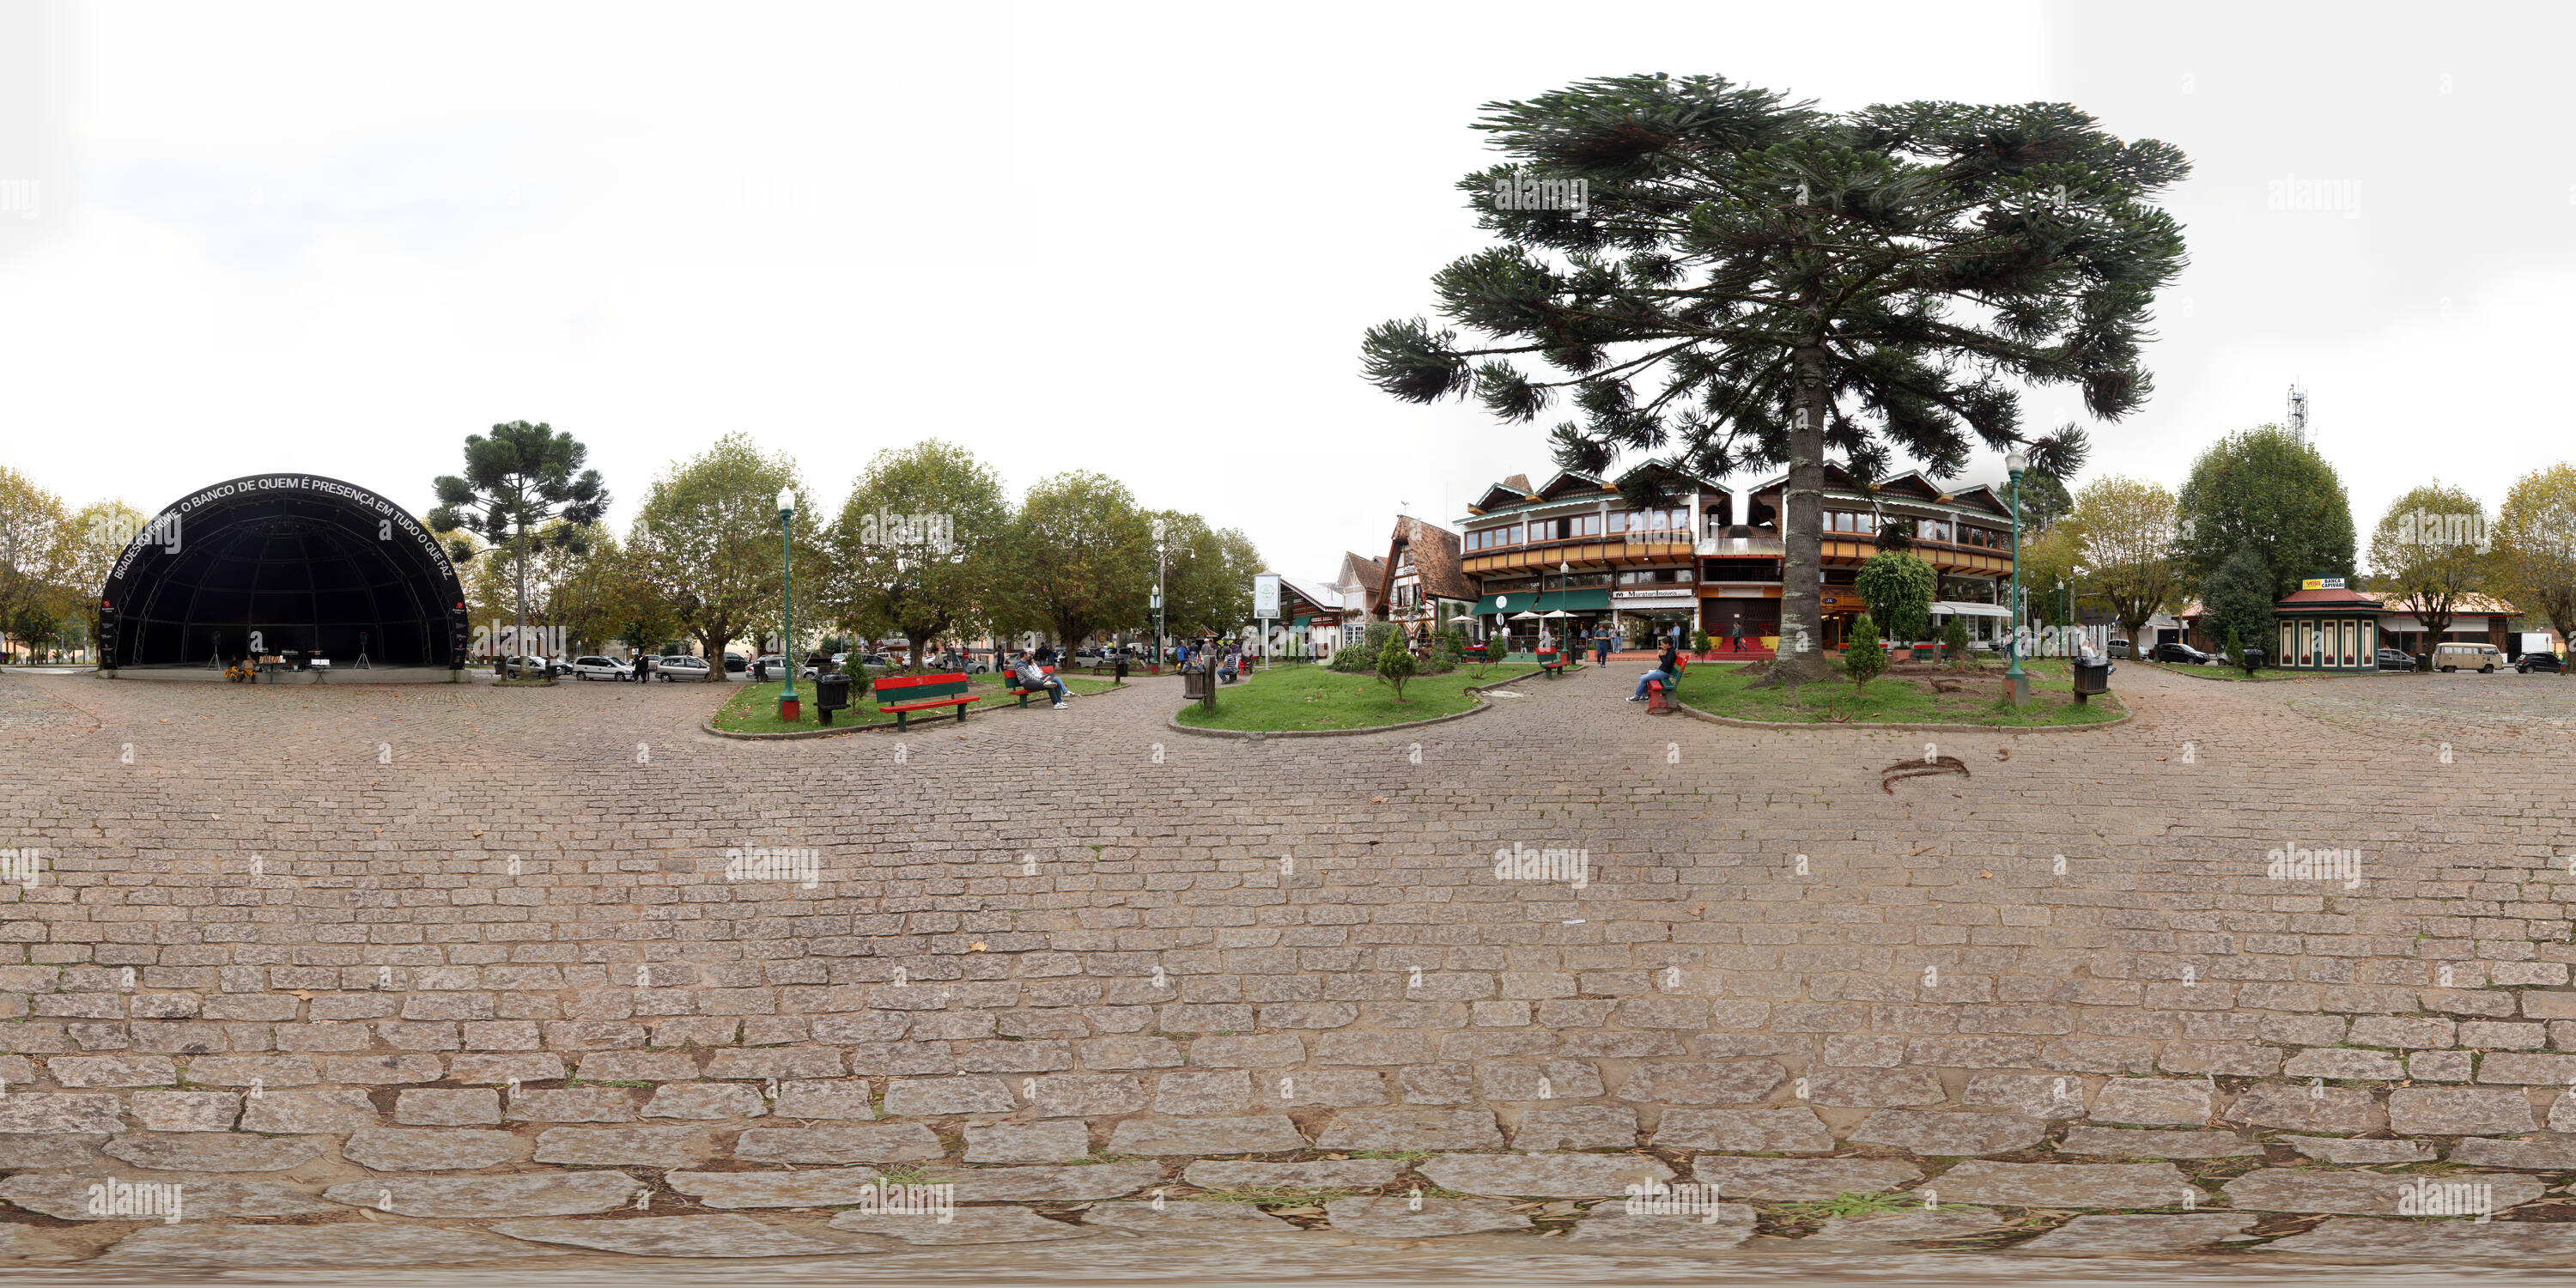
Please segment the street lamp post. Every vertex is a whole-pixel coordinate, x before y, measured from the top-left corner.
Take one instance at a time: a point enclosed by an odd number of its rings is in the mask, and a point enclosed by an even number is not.
[[[2011,690],[2012,700],[2017,707],[2029,701],[2029,679],[2022,665],[2021,648],[2024,609],[2019,552],[2021,525],[2019,491],[2021,480],[2028,467],[2028,457],[2017,448],[2006,457],[2011,487],[2013,580],[2012,585],[2012,615],[2009,624],[2007,677]]]
[[[1155,666],[1158,674],[1165,655],[1167,638],[1164,603],[1164,584],[1167,571],[1167,522],[1157,518],[1153,524],[1154,539],[1157,558],[1157,581],[1152,604],[1157,624],[1155,654]]]
[[[792,624],[792,522],[794,499],[790,490],[783,487],[777,498],[778,511],[782,526],[782,634],[781,653],[786,673],[778,704],[778,717],[783,722],[796,722],[800,716],[799,699],[795,688],[796,662]]]

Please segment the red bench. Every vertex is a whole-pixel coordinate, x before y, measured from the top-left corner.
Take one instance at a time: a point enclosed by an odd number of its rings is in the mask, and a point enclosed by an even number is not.
[[[1014,696],[1018,698],[1018,707],[1025,709],[1028,697],[1034,694],[1049,691],[1044,689],[1030,689],[1015,686],[1008,690]],[[1053,678],[1056,674],[1056,668],[1052,666],[1045,666],[1040,668],[1043,674]]]
[[[963,722],[969,705],[982,699],[968,694],[969,680],[963,671],[915,676],[887,677],[874,682],[879,712],[893,712],[897,718],[899,732],[905,730],[907,713],[946,706],[955,706],[958,722]],[[888,698],[903,700],[889,703]]]
[[[1647,681],[1648,714],[1670,714],[1673,710],[1664,681],[1657,679]]]
[[[1557,678],[1569,663],[1568,655],[1560,652],[1542,652],[1537,655],[1538,660],[1550,679]]]

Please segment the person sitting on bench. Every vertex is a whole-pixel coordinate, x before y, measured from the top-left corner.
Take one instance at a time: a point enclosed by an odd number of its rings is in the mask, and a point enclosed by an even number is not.
[[[1633,696],[1628,700],[1633,702],[1646,701],[1649,682],[1661,681],[1668,693],[1672,690],[1679,666],[1677,651],[1669,643],[1658,659],[1657,668],[1646,673],[1638,682]]]
[[[1016,687],[1033,692],[1044,690],[1052,692],[1054,709],[1065,709],[1070,695],[1069,690],[1060,678],[1047,674],[1030,653],[1022,650],[1015,671]]]

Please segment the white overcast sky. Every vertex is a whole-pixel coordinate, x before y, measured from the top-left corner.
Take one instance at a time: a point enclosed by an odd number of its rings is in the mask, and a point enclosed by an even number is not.
[[[1054,471],[1090,467],[1123,479],[1142,501],[1248,530],[1276,569],[1321,577],[1347,548],[1380,552],[1398,509],[1448,522],[1494,478],[1549,474],[1545,425],[1498,426],[1469,404],[1406,406],[1361,382],[1356,348],[1367,325],[1428,311],[1430,272],[1483,244],[1452,183],[1492,159],[1469,124],[1482,104],[1609,73],[1715,73],[1843,108],[1914,98],[2075,101],[2121,134],[2173,141],[2197,166],[2168,202],[2187,227],[2192,265],[2161,304],[2153,404],[2124,424],[2097,426],[2089,468],[2180,483],[2194,453],[2221,433],[2279,417],[2295,377],[2366,532],[2394,495],[2437,474],[2495,503],[2514,476],[2567,455],[2566,413],[2553,395],[2576,228],[2576,156],[2564,147],[2566,10],[2395,6],[1517,4],[867,6],[0,4],[0,457],[78,503],[113,495],[152,511],[204,483],[265,470],[329,473],[424,508],[466,434],[507,419],[545,420],[586,440],[627,517],[653,475],[729,429],[791,453],[833,509],[874,452],[936,434],[974,447],[1018,490]],[[2323,179],[2349,209],[2275,210],[2272,184]],[[2035,429],[2077,413],[2062,390],[2028,401]]]

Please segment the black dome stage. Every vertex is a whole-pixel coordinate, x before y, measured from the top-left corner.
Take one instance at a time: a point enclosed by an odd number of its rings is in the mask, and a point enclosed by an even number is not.
[[[454,568],[428,529],[398,505],[353,485],[320,476],[289,474],[245,477],[210,486],[166,509],[126,547],[100,594],[102,668],[229,662],[250,652],[318,654],[345,668],[365,656],[373,666],[462,667],[466,655],[468,626],[463,592]]]

